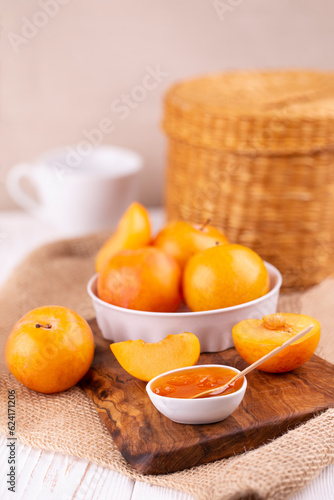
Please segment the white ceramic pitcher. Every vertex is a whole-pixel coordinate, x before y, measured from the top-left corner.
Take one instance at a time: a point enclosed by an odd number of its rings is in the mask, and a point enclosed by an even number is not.
[[[7,188],[10,195],[15,202],[26,211],[56,226],[66,233],[77,235],[115,227],[116,223],[129,204],[138,197],[138,178],[142,165],[142,158],[136,153],[126,149],[110,146],[100,146],[92,147],[88,153],[71,146],[65,148],[46,153],[37,158],[33,163],[21,163],[12,167],[7,177]],[[28,180],[36,193],[36,199],[21,185],[24,179]]]

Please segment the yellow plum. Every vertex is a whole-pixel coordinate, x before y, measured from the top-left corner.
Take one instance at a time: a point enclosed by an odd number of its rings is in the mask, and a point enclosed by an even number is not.
[[[155,247],[146,247],[135,250],[124,250],[114,255],[102,269],[97,280],[97,294],[100,299],[117,306],[131,309],[158,312],[174,312],[180,304],[181,300],[180,288],[181,284],[181,269],[174,259]]]
[[[114,255],[118,252],[124,249],[136,249],[150,244],[151,238],[151,227],[149,215],[145,207],[137,202],[133,202],[124,213],[119,222],[115,232],[112,235],[104,244],[99,251],[96,257],[95,263],[96,271],[100,272],[103,267],[110,259]]]
[[[173,257],[183,269],[190,257],[199,252],[205,250],[218,244],[225,244],[229,243],[227,239],[223,233],[215,227],[205,224],[201,226],[193,225],[184,221],[175,221],[167,224],[156,236],[152,244],[161,249]]]

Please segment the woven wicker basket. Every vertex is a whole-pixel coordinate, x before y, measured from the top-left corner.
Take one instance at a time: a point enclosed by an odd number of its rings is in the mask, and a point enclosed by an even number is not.
[[[176,84],[166,95],[163,127],[168,136],[168,161],[165,199],[168,219],[180,219],[200,223],[211,218],[211,224],[221,228],[230,240],[251,247],[265,259],[278,267],[284,275],[284,288],[304,288],[319,282],[334,271],[334,73],[286,71],[285,72],[235,73],[209,76]]]

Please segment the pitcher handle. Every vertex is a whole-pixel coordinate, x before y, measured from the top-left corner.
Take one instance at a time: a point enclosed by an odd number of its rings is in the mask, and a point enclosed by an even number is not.
[[[31,196],[25,192],[21,185],[21,181],[26,178],[31,182],[33,186],[37,188],[31,173],[32,167],[29,163],[20,163],[13,166],[10,170],[7,176],[6,181],[6,186],[9,194],[15,203],[25,210],[29,212],[34,214],[40,209],[41,205]]]

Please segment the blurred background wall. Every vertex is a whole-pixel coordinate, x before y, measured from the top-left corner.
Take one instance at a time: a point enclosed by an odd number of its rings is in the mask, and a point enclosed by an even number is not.
[[[163,94],[172,82],[203,73],[234,69],[285,67],[297,67],[334,69],[334,0],[48,0],[32,0],[16,1],[2,0],[1,87],[0,209],[14,206],[5,191],[4,181],[8,169],[16,162],[30,160],[45,150],[86,140],[118,145],[135,149],[143,155],[145,162],[140,201],[148,205],[159,205],[162,201],[165,149],[165,141],[160,129]],[[106,118],[113,122],[113,127],[100,127]]]

